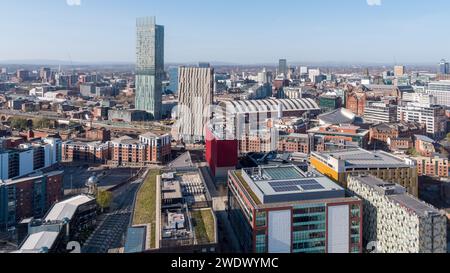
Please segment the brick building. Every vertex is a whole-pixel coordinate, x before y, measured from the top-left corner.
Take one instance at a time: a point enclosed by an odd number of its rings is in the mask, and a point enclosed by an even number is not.
[[[63,171],[44,173],[35,173],[19,179],[4,180],[0,182],[0,229],[6,226],[14,226],[18,222],[23,219],[34,217],[38,218],[44,216],[48,209],[55,203],[63,198]]]
[[[347,93],[346,100],[346,108],[353,112],[355,114],[359,116],[363,116],[364,115],[367,98],[367,96],[365,93],[356,91],[351,91]]]
[[[375,126],[370,129],[370,136],[369,138],[370,144],[376,146],[377,149],[381,149],[390,150],[389,143],[392,140],[404,139],[405,138],[412,139],[413,136],[417,134],[421,134],[425,132],[425,128],[422,124],[413,122],[401,122],[397,123],[383,123]]]

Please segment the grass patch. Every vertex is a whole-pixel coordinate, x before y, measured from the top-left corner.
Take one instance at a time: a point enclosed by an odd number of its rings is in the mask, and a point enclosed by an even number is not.
[[[133,221],[133,225],[142,225],[151,224],[151,246],[153,249],[156,245],[155,241],[156,221],[156,184],[157,176],[161,174],[159,170],[150,170],[150,171],[139,191],[137,196],[134,214]]]
[[[207,243],[213,243],[215,240],[215,224],[213,215],[210,209],[200,210],[192,211],[192,216],[195,222],[195,226],[194,228],[197,240],[200,244]]]

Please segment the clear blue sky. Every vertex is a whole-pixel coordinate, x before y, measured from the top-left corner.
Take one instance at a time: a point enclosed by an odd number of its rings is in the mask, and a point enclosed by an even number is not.
[[[0,5],[1,14],[0,19],[0,60],[46,59],[67,60],[95,62],[104,61],[122,61],[133,62],[135,58],[135,17],[157,15],[157,23],[166,26],[166,62],[217,61],[247,63],[274,63],[280,58],[286,58],[290,61],[305,62],[343,61],[348,62],[393,62],[395,57],[398,63],[426,62],[436,63],[442,58],[450,59],[450,0],[381,0],[381,5],[369,5],[368,1],[376,2],[380,0],[202,0],[81,0],[80,6],[67,4],[78,0],[1,0]]]

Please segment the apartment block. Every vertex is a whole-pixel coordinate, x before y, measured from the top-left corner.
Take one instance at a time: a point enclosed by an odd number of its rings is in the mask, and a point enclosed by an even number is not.
[[[63,198],[63,171],[56,171],[58,172],[42,173],[38,172],[19,179],[0,180],[0,229],[6,226],[14,226],[23,219],[33,217],[42,217],[53,204]]]
[[[449,178],[449,162],[448,157],[439,154],[435,154],[429,157],[421,156],[413,157],[417,165],[418,175],[421,176],[437,177],[444,178]]]
[[[444,213],[429,205],[406,193],[406,189],[396,184],[390,183],[371,176],[349,176],[348,181],[348,188],[363,200],[364,214],[363,236],[365,245],[374,241],[377,246],[377,252],[382,253],[447,253],[447,219]]]

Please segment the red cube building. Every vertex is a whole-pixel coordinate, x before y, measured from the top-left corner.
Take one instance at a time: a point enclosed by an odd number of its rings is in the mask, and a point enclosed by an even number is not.
[[[228,175],[228,170],[234,170],[238,163],[238,140],[234,139],[227,139],[214,132],[209,128],[207,129],[206,146],[206,160],[210,168],[212,174],[215,179],[226,179]]]

